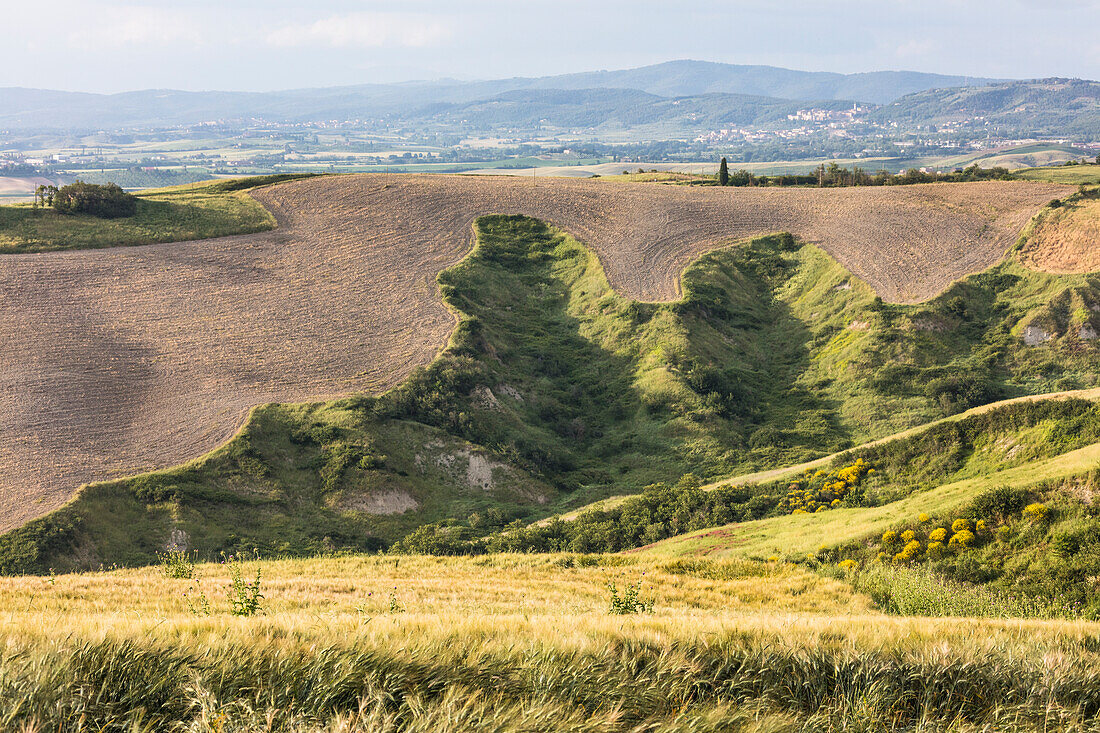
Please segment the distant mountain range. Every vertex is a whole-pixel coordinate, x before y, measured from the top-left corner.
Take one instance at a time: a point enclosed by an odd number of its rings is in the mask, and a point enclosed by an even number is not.
[[[1018,135],[1100,135],[1100,82],[1063,79],[1009,81],[908,72],[845,74],[795,71],[767,66],[742,66],[694,61],[675,61],[628,70],[469,82],[448,80],[293,90],[265,93],[149,90],[107,95],[14,88],[0,89],[0,130],[113,130],[187,125],[211,121],[309,122],[331,120],[366,120],[388,125],[452,132],[543,128],[606,130],[643,129],[654,134],[780,123],[799,109],[838,110],[857,104],[875,108],[866,120],[907,129],[949,126]]]
[[[531,94],[541,104],[575,106],[601,100],[591,90],[630,90],[638,104],[644,103],[640,92],[661,99],[693,97],[693,105],[709,109],[708,104],[745,109],[754,103],[731,94],[769,100],[759,104],[771,112],[785,107],[779,101],[848,100],[882,105],[910,93],[936,88],[984,85],[997,80],[901,71],[848,74],[797,71],[767,66],[748,66],[684,60],[619,71],[599,71],[555,76],[468,82],[447,80],[292,90],[268,93],[149,90],[107,95],[15,88],[0,89],[0,129],[63,129],[76,130],[184,125],[207,121],[255,118],[289,122],[334,119],[421,118],[446,112],[447,105],[480,105],[483,110],[515,104],[525,98],[519,92],[579,92],[575,95]],[[621,104],[627,95],[617,94],[616,98]]]

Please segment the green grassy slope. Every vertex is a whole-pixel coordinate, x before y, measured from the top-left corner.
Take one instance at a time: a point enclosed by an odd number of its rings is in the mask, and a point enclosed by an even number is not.
[[[947,423],[957,422],[992,410],[1028,402],[1071,398],[1094,401],[1100,400],[1100,388],[1088,389],[1030,395],[1002,400],[977,407],[924,424],[912,427],[889,436],[866,442],[858,446],[800,463],[728,477],[702,486],[707,491],[724,487],[774,483],[792,479],[802,474],[849,463],[862,451],[888,443],[912,437]],[[571,521],[587,511],[595,510],[604,511],[618,507],[630,499],[632,495],[619,495],[607,498],[554,517],[541,520],[539,524],[545,524],[556,519]]]
[[[1047,181],[1054,183],[1069,184],[1100,184],[1100,165],[1094,164],[1064,166],[1060,165],[1019,170],[1014,172],[1019,177],[1030,180]]]
[[[1083,476],[1100,465],[1100,442],[1061,455],[949,482],[882,506],[845,508],[814,514],[786,515],[703,530],[674,537],[646,547],[639,551],[643,554],[666,557],[696,556],[765,558],[770,556],[797,557],[815,553],[823,545],[831,547],[880,535],[886,530],[923,513],[951,514],[992,487],[1026,488],[1047,481]]]
[[[511,521],[528,521],[691,474],[686,484],[802,462],[1005,396],[1096,385],[1098,368],[1096,341],[1080,338],[1081,326],[1095,322],[1100,286],[1092,277],[1035,274],[1009,262],[959,283],[943,296],[920,306],[888,306],[823,252],[780,234],[706,254],[684,272],[682,301],[658,304],[632,302],[611,290],[596,255],[567,236],[531,219],[487,216],[479,221],[477,247],[468,257],[439,276],[441,295],[460,317],[450,343],[436,361],[381,398],[361,397],[328,404],[260,407],[241,434],[223,449],[184,467],[85,489],[69,507],[0,539],[0,569],[11,571],[147,561],[174,536],[205,553],[253,547],[294,554],[380,547],[432,521],[450,538],[491,533]],[[1047,339],[1031,347],[1021,337],[1029,325]]]
[[[264,207],[247,195],[247,189],[281,180],[287,180],[288,176],[265,176],[145,191],[138,194],[138,207],[135,216],[116,219],[101,219],[87,215],[64,215],[49,209],[34,209],[29,205],[0,206],[0,254],[109,247],[192,240],[235,234],[251,233],[273,229],[276,225],[275,219]]]

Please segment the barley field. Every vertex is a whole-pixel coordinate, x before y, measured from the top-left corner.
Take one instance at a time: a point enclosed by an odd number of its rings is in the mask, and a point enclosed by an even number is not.
[[[181,463],[221,444],[241,425],[250,408],[262,403],[306,401],[387,389],[433,358],[455,324],[438,297],[434,277],[471,248],[474,218],[490,212],[531,214],[565,228],[597,251],[616,289],[641,300],[675,299],[681,271],[700,252],[752,234],[786,229],[825,248],[888,300],[906,302],[929,298],[958,277],[998,261],[1036,210],[1066,188],[1044,183],[1003,182],[839,189],[722,189],[574,180],[528,181],[505,177],[450,177],[365,175],[302,180],[261,189],[253,194],[280,223],[275,231],[200,241],[95,250],[12,255],[0,258],[0,339],[6,350],[0,365],[0,427],[7,439],[0,457],[0,532],[62,505],[81,484]]]
[[[0,580],[0,729],[26,731],[627,731],[939,731],[1095,730],[1100,709],[1100,625],[1084,622],[899,617],[882,614],[847,583],[786,564],[690,559],[668,562],[611,556],[496,556],[476,558],[360,557],[190,565],[186,560],[148,569]],[[230,614],[234,570],[251,583],[259,570],[259,605],[251,615]],[[641,608],[612,608],[609,583],[620,593],[639,582]]]

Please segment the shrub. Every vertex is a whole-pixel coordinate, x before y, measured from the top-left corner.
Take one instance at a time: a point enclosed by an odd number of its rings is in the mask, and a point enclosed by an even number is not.
[[[916,533],[912,530],[905,530],[901,535],[901,540],[906,543],[913,541],[916,537]]]
[[[930,516],[926,513],[921,512],[918,517],[918,521],[923,524],[930,521]]]
[[[968,519],[960,518],[954,521],[951,526],[952,533],[957,533],[970,530],[970,523]]]
[[[1049,509],[1044,503],[1036,502],[1025,507],[1023,513],[1024,517],[1036,522],[1043,522],[1049,517]]]
[[[987,525],[985,520],[978,520],[975,525],[975,533],[985,533],[987,530]]]
[[[132,216],[137,212],[137,198],[124,192],[118,185],[111,183],[101,185],[85,183],[79,180],[74,183],[60,188],[54,198],[53,206],[58,212],[68,214],[87,214],[100,218],[118,218]]]
[[[609,582],[607,586],[610,594],[609,603],[609,614],[616,615],[626,615],[653,611],[654,599],[645,600],[640,597],[641,580],[636,583],[627,585],[620,597],[617,585]]]
[[[898,540],[898,536],[896,532],[892,530],[887,530],[882,536],[882,544],[887,546],[894,545]]]
[[[838,563],[838,567],[848,572],[852,572],[858,569],[859,564],[855,559],[848,558]]]
[[[927,556],[931,559],[939,559],[945,555],[945,544],[941,541],[931,541],[928,545],[926,552]]]
[[[966,549],[974,545],[975,535],[969,530],[964,529],[957,532],[950,538],[949,547],[956,547]]]
[[[917,558],[921,551],[922,547],[920,542],[916,540],[908,541],[902,551],[895,556],[895,559],[901,562],[909,562]]]
[[[253,616],[260,612],[263,596],[261,592],[261,569],[258,565],[254,582],[244,580],[240,564],[231,557],[227,563],[230,570],[231,579],[228,597],[230,608],[230,613],[237,616]]]
[[[1002,526],[997,529],[995,534],[997,539],[1002,542],[1006,542],[1011,539],[1012,533],[1011,529],[1007,526]]]
[[[947,529],[942,527],[935,529],[929,534],[929,540],[938,543],[943,543],[947,538]]]
[[[974,516],[1007,518],[1014,515],[1024,507],[1027,502],[1028,496],[1028,490],[1001,486],[990,489],[976,497],[971,504],[970,508]]]

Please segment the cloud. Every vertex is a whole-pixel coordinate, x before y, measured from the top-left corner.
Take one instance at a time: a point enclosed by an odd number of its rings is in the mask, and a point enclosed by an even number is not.
[[[192,15],[165,8],[126,6],[109,6],[75,24],[76,28],[67,34],[69,44],[74,47],[86,49],[101,48],[103,44],[120,45],[153,45],[171,43],[203,44],[206,37],[202,24]]]
[[[434,46],[451,38],[454,33],[452,28],[425,14],[374,12],[360,12],[331,16],[309,23],[302,23],[283,26],[268,33],[266,39],[269,44],[282,47],[311,46],[376,48],[381,47],[423,47]]]

